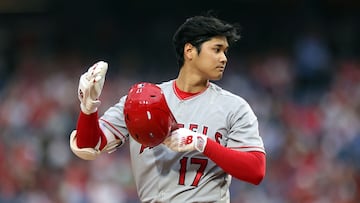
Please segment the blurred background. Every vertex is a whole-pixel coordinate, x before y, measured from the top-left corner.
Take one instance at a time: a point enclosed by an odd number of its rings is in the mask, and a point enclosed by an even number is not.
[[[101,157],[95,161],[82,161],[71,153],[68,142],[71,131],[75,128],[79,109],[79,102],[76,95],[80,75],[99,59],[109,62],[109,69],[101,101],[100,114],[117,102],[133,83],[143,81],[159,83],[176,77],[178,70],[171,42],[172,36],[178,26],[188,17],[206,12],[211,9],[222,19],[240,24],[242,28],[242,38],[230,51],[228,64],[224,78],[216,83],[246,99],[253,108],[259,119],[261,135],[264,141],[267,153],[267,173],[265,179],[258,187],[233,179],[231,190],[232,203],[351,203],[360,202],[360,7],[359,1],[343,0],[315,1],[276,0],[174,1],[142,1],[26,0],[0,0],[0,203],[109,203],[138,202],[131,171],[127,145],[110,155]]]

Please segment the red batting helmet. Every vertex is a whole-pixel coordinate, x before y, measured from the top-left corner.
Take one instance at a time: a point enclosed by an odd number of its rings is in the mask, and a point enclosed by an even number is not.
[[[167,104],[163,91],[155,84],[144,82],[133,84],[128,93],[124,106],[124,112],[125,122],[130,135],[139,143],[149,147],[153,147],[158,145],[163,142],[165,138],[169,135],[171,131],[177,128],[177,124],[175,119]]]

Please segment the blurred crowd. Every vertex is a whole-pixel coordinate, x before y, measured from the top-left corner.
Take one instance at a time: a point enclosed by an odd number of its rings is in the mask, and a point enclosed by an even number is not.
[[[333,34],[336,40],[329,42],[327,32],[306,32],[295,37],[286,48],[273,46],[264,51],[245,54],[235,51],[230,53],[229,61],[224,78],[216,83],[246,99],[254,109],[260,123],[260,134],[263,138],[267,154],[267,170],[265,179],[258,187],[233,179],[231,187],[232,203],[353,203],[360,202],[360,65],[359,44],[351,29],[339,29]],[[101,100],[100,114],[117,102],[133,83],[144,80],[157,83],[176,77],[177,69],[175,62],[158,62],[163,68],[154,68],[146,63],[142,56],[136,54],[136,49],[102,57],[105,53],[89,53],[87,45],[80,49],[55,49],[51,42],[53,33],[50,26],[40,32],[34,32],[34,27],[28,24],[13,32],[0,26],[0,203],[137,203],[138,201],[131,170],[127,143],[115,153],[102,156],[94,161],[83,161],[73,155],[69,147],[69,135],[76,125],[79,108],[77,93],[78,82],[80,75],[99,59],[108,60],[109,68]],[[99,33],[94,38],[104,42],[110,33]],[[114,48],[106,51],[125,48],[118,41]],[[146,55],[158,53],[147,52]]]

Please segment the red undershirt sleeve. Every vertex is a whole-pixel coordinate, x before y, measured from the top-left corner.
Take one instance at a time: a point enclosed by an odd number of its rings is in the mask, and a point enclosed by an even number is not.
[[[101,137],[101,141],[100,150],[104,148],[107,142],[105,136],[99,126],[98,115],[98,113],[96,112],[89,115],[85,114],[84,113],[80,111],[77,124],[77,131],[76,136],[77,146],[80,148],[95,148],[95,147],[98,143]]]
[[[245,152],[233,150],[225,147],[210,139],[208,139],[207,144],[203,153],[212,160],[226,172],[236,178],[240,180],[248,182],[257,185],[261,182],[265,175],[266,162],[266,158],[264,152],[255,151]]]

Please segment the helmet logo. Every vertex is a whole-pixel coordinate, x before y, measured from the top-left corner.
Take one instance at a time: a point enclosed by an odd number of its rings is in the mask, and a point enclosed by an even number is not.
[[[151,120],[151,114],[148,110],[147,113],[148,120]]]

